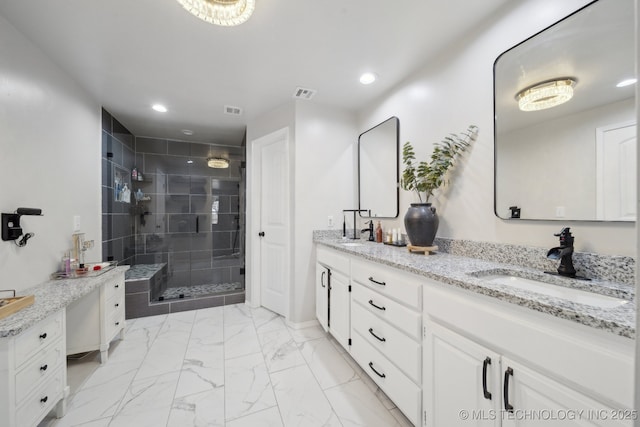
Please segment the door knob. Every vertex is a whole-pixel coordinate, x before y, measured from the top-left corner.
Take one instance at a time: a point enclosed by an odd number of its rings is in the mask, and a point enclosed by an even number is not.
[[[262,231],[257,234],[261,237],[264,237],[265,236],[265,232],[263,231]]]

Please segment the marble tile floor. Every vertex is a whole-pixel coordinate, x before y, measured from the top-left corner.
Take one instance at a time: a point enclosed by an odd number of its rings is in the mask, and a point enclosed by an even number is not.
[[[226,426],[230,427],[291,426],[331,426],[404,427],[412,425],[340,345],[317,325],[301,329],[290,328],[281,317],[263,308],[252,309],[243,303],[227,306],[127,320],[125,340],[112,342],[107,363],[101,367],[94,352],[81,359],[68,362],[68,375],[71,392],[66,416],[58,420],[52,417],[44,420],[38,427],[90,426],[95,427],[155,427]]]
[[[164,300],[177,299],[181,294],[185,297],[198,297],[214,295],[219,293],[244,290],[244,284],[240,282],[234,282],[230,283],[210,284],[176,287],[167,288],[161,296]]]

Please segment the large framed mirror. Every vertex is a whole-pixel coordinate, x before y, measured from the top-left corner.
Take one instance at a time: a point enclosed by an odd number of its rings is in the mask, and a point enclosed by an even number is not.
[[[610,221],[636,221],[636,158],[635,85],[634,4],[634,0],[597,0],[500,55],[494,63],[495,152],[495,214],[502,219],[515,219]],[[565,97],[570,99],[553,107],[548,105]]]
[[[399,121],[397,117],[392,117],[364,132],[358,137],[358,181],[359,209],[368,211],[360,214],[364,217],[369,217],[369,211],[371,217],[384,218],[394,218],[398,216],[399,210],[399,164],[398,160],[399,146]]]

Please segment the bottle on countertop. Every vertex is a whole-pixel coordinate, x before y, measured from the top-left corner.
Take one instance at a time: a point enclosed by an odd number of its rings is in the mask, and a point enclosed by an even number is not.
[[[138,179],[138,172],[136,167],[134,167],[131,173],[132,181],[137,181]]]
[[[62,259],[61,270],[63,272],[68,276],[70,274],[71,270],[71,263],[70,252],[66,251],[64,254]]]
[[[377,243],[382,243],[383,239],[383,233],[380,220],[379,222],[378,220],[375,232],[375,238]]]

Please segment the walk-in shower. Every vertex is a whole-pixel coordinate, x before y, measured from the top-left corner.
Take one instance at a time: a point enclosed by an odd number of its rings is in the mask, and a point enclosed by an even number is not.
[[[131,183],[136,200],[134,208],[136,217],[136,265],[166,264],[166,280],[164,284],[151,292],[150,299],[154,301],[166,301],[240,292],[244,291],[245,239],[245,172],[244,147],[224,146],[168,141],[164,152],[157,139],[136,138],[136,156],[138,175],[143,179]],[[212,168],[207,166],[207,158],[222,157],[229,160],[228,168]]]
[[[190,142],[135,136],[104,108],[102,114],[102,260],[130,265],[125,281],[126,317],[132,318],[241,302],[245,300],[244,288],[245,244],[245,148],[243,143],[228,145]],[[211,168],[208,164],[229,166],[224,168]],[[226,160],[209,162],[213,158]]]

